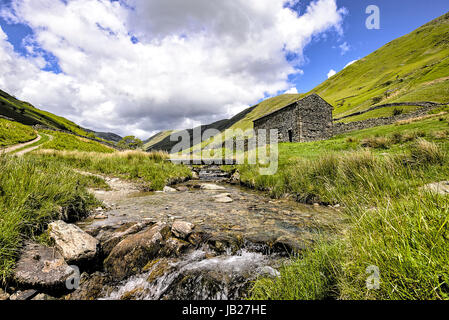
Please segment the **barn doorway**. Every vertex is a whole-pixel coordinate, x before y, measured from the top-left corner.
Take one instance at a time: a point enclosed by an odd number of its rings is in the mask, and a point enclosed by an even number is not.
[[[290,144],[292,141],[293,143],[293,131],[292,130],[288,130],[288,135]]]

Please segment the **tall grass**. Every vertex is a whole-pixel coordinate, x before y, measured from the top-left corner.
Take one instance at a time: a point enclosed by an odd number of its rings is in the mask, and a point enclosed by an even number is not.
[[[77,220],[88,215],[91,207],[98,203],[86,189],[88,182],[87,178],[60,164],[53,162],[45,163],[29,157],[14,157],[3,155],[0,159],[0,282],[4,282],[11,273],[20,247],[24,240],[39,235],[50,221],[57,219],[63,219],[67,221]]]
[[[342,266],[345,272],[338,277],[339,283],[339,297],[345,299],[381,299],[408,300],[449,299],[449,267],[448,263],[449,249],[449,197],[423,192],[409,195],[398,201],[387,201],[380,203],[376,209],[370,211],[358,206],[351,207],[348,212],[352,217],[353,226],[345,244],[345,259]],[[367,273],[366,268],[371,265],[378,267],[380,272],[380,286],[378,290],[368,290],[366,286]]]
[[[324,242],[316,246],[315,250],[306,252],[303,256],[294,258],[290,263],[283,266],[280,270],[282,276],[275,278],[262,278],[255,282],[251,290],[251,295],[252,299],[271,300],[319,300],[332,298],[337,296],[339,290],[337,282],[338,277],[341,273],[342,247],[341,243],[335,243],[329,244]]]
[[[254,168],[240,167],[241,177],[258,188],[271,190],[273,197],[287,192],[297,194],[298,200],[306,202],[338,203],[343,205],[349,221],[348,230],[343,238],[330,243],[319,244],[302,259],[296,260],[282,269],[280,279],[261,279],[255,283],[252,298],[257,299],[315,299],[332,298],[355,299],[449,299],[449,266],[447,262],[449,251],[449,198],[432,194],[421,189],[426,183],[447,180],[449,170],[447,153],[437,144],[422,139],[418,139],[400,154],[379,156],[368,150],[321,156],[318,160],[298,160],[272,178],[258,176]],[[380,290],[367,290],[366,283],[368,266],[378,266],[381,276]]]
[[[144,182],[144,187],[149,190],[160,190],[170,182],[177,180],[181,180],[191,176],[191,172],[187,167],[179,165],[175,165],[170,162],[165,161],[168,157],[167,153],[161,152],[153,152],[149,153],[138,151],[132,151],[108,153],[69,151],[40,150],[33,153],[33,156],[42,161],[54,161],[65,164],[70,167],[106,175],[117,175],[124,178],[139,180]]]

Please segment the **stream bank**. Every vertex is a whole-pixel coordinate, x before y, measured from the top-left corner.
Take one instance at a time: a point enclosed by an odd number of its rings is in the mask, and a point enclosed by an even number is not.
[[[98,242],[95,268],[80,267],[81,277],[78,290],[59,296],[64,299],[82,300],[101,299],[146,300],[163,299],[242,299],[247,298],[251,283],[259,276],[275,277],[279,275],[278,269],[292,255],[312,246],[315,240],[322,235],[337,235],[343,222],[342,214],[337,210],[328,207],[304,205],[288,199],[272,200],[264,194],[229,183],[229,174],[221,171],[218,167],[199,167],[194,169],[197,173],[198,180],[187,181],[165,188],[163,192],[141,192],[133,184],[112,178],[106,179],[112,190],[92,190],[99,199],[105,201],[105,205],[97,210],[91,217],[76,224],[78,228]],[[52,294],[51,290],[44,293]]]

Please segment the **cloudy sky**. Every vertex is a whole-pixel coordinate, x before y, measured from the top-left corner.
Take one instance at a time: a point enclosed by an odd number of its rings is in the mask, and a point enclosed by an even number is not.
[[[366,1],[336,0],[68,0],[0,0],[0,88],[43,109],[66,117],[85,127],[100,131],[111,131],[122,135],[132,134],[145,138],[160,130],[185,128],[227,118],[265,98],[285,92],[306,92],[348,64],[364,56],[389,41],[444,13],[447,0],[436,0],[432,10],[419,8],[421,1],[398,0],[394,3],[412,4],[412,9],[401,13],[401,19],[392,16],[391,1],[378,1],[385,9],[385,22],[380,31],[364,30]]]

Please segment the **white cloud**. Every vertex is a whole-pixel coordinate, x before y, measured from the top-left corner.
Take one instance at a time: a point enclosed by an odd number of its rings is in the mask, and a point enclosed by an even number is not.
[[[295,87],[294,87],[290,89],[285,92],[285,94],[298,94],[297,88]]]
[[[353,64],[358,61],[358,59],[356,60],[350,61],[349,63],[344,66],[344,68],[345,68]]]
[[[328,72],[327,77],[330,78],[336,74],[337,72],[334,70],[332,69]]]
[[[341,33],[341,24],[346,11],[337,7],[336,0],[315,0],[301,16],[284,6],[289,0],[232,0],[222,1],[200,0],[151,0],[125,0],[113,2],[106,0],[77,0],[67,1],[41,0],[13,0],[11,9],[3,8],[0,13],[10,21],[21,22],[32,28],[35,34],[27,43],[28,56],[23,57],[14,52],[5,35],[0,31],[0,63],[2,67],[0,86],[13,94],[48,110],[67,117],[89,128],[112,131],[122,134],[136,134],[143,137],[157,130],[183,127],[187,124],[207,123],[235,114],[264,96],[287,90],[292,87],[288,75],[302,73],[297,63],[302,61],[304,47],[316,36],[332,30]],[[42,70],[42,57],[31,54],[43,49],[56,57],[62,73],[56,74]],[[286,59],[285,52],[295,53],[300,59],[293,62]]]
[[[350,46],[347,42],[344,42],[344,43],[339,46],[339,47],[341,51],[341,55],[345,55],[349,50],[350,52],[351,47]]]

